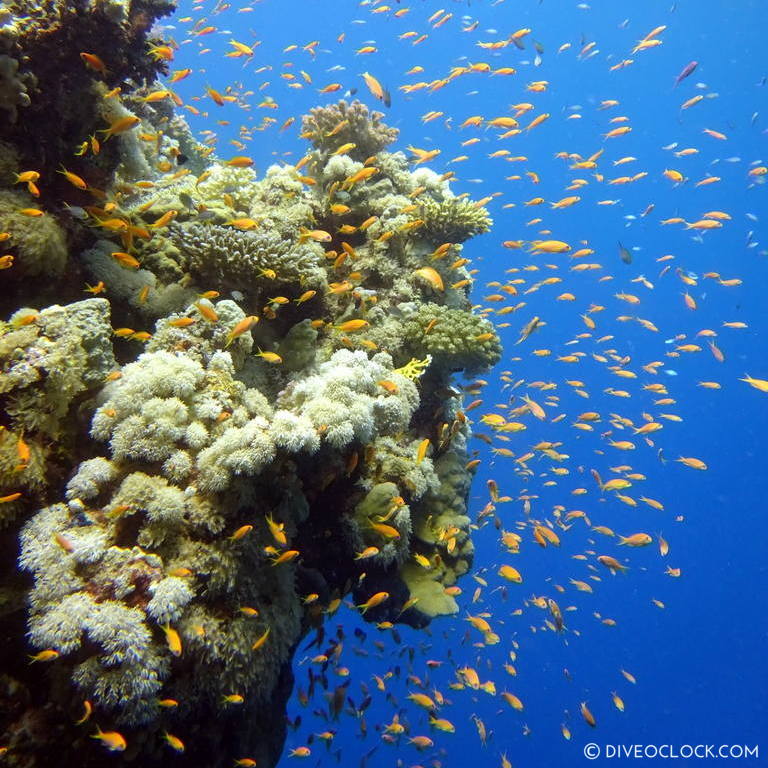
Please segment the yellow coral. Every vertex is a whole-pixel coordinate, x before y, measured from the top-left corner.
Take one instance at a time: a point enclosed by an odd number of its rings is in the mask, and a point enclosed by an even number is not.
[[[431,362],[432,356],[428,355],[422,360],[413,358],[403,366],[394,370],[393,372],[407,378],[414,380],[422,375]]]

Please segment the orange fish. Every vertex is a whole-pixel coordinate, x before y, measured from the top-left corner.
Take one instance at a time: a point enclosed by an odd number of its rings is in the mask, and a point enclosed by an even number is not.
[[[80,57],[87,67],[104,75],[106,75],[108,71],[106,66],[101,58],[95,54],[84,52],[80,52]]]
[[[122,134],[136,127],[141,122],[139,118],[133,115],[128,116],[117,119],[110,124],[109,128],[98,131],[106,135],[104,137],[106,141],[113,136]]]

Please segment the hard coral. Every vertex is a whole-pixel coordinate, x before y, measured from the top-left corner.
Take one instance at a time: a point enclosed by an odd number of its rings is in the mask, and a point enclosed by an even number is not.
[[[473,374],[485,370],[496,364],[501,356],[501,344],[493,326],[490,322],[468,311],[428,303],[421,305],[413,316],[404,323],[403,341],[406,350],[413,350],[415,354],[427,353],[431,356],[434,366],[445,371],[463,370]],[[429,334],[423,331],[430,326]]]
[[[432,200],[424,202],[421,206],[420,215],[424,222],[423,233],[438,242],[462,243],[470,238],[488,231],[492,225],[492,221],[486,209],[468,201],[449,197],[439,202]]]
[[[171,0],[127,0],[123,2],[46,0],[40,2],[29,0],[11,0],[5,4],[14,19],[3,26],[13,30],[3,36],[7,56],[22,62],[18,69],[5,60],[2,69],[14,79],[25,84],[28,97],[17,84],[15,103],[24,106],[23,119],[0,122],[0,138],[13,141],[21,151],[25,166],[34,168],[52,178],[60,163],[70,161],[74,146],[103,126],[99,112],[101,98],[94,85],[104,79],[110,87],[130,81],[140,83],[153,80],[162,63],[147,56],[146,49],[149,33],[154,20],[171,12],[176,4]],[[107,69],[104,73],[87,68],[80,56],[80,52],[90,52],[100,57]],[[115,156],[108,145],[100,160],[104,164],[115,163]],[[5,99],[6,110],[14,117],[15,107]]]
[[[330,154],[344,144],[352,143],[356,145],[350,154],[353,158],[362,160],[383,150],[397,138],[398,130],[385,125],[382,121],[383,113],[370,111],[366,105],[358,101],[350,103],[342,100],[335,104],[312,109],[309,114],[303,118],[302,131],[320,152]]]
[[[6,113],[6,118],[9,123],[16,123],[18,116],[18,107],[28,107],[31,102],[27,89],[30,80],[29,76],[25,77],[19,73],[19,61],[5,54],[0,54],[0,109]]]
[[[71,423],[76,402],[98,387],[115,364],[112,352],[108,302],[102,299],[90,299],[64,307],[54,306],[37,313],[35,322],[19,328],[0,323],[0,402],[6,427],[0,431],[0,497],[23,488],[41,495],[49,484],[53,486],[70,467],[63,455],[64,449],[74,438]],[[0,527],[23,508],[24,502],[20,500],[4,507]],[[29,447],[30,459],[26,467],[19,468],[18,444],[21,439]]]
[[[251,232],[242,232],[234,228],[211,224],[191,224],[185,227],[175,226],[170,236],[188,258],[190,270],[203,285],[216,285],[228,289],[236,289],[260,301],[277,293],[288,284],[302,283],[308,287],[318,287],[325,282],[322,247],[315,243],[300,244],[288,241],[271,231],[259,229]],[[266,270],[271,270],[276,274],[273,279]]]

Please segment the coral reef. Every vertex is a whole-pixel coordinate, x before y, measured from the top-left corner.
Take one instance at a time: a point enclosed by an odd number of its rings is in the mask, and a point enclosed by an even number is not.
[[[0,138],[15,145],[25,167],[34,168],[52,181],[61,162],[69,163],[78,144],[98,130],[106,127],[101,85],[112,88],[120,84],[126,91],[126,80],[137,83],[152,82],[164,63],[147,55],[148,35],[155,20],[171,12],[175,6],[173,0],[114,0],[94,2],[87,0],[45,0],[39,3],[28,0],[10,0],[4,4],[0,28],[0,112],[7,118],[0,122]],[[89,164],[93,175],[105,183],[110,179],[118,158],[117,150],[106,145],[103,152]],[[83,51],[96,56],[89,63],[80,56]]]
[[[51,306],[38,313],[33,310],[21,310],[7,323],[0,323],[0,401],[2,405],[3,425],[0,429],[0,496],[22,492],[23,498],[0,505],[0,527],[6,525],[34,499],[44,498],[46,490],[71,470],[72,457],[67,455],[76,437],[73,424],[80,401],[100,387],[115,365],[112,349],[108,302],[102,299],[89,299],[65,307]]]
[[[95,205],[71,215],[66,233],[53,216],[38,217],[32,228],[18,211],[27,192],[0,190],[15,253],[13,277],[56,276],[71,262],[106,297],[15,313],[0,328],[0,494],[22,493],[1,507],[8,529],[6,563],[20,545],[12,613],[16,628],[0,650],[49,653],[48,678],[37,663],[19,673],[15,683],[48,733],[83,743],[79,768],[101,765],[104,751],[75,723],[72,700],[94,706],[94,721],[125,732],[133,758],[149,768],[164,762],[162,735],[172,721],[175,732],[213,718],[217,727],[194,734],[198,763],[215,768],[232,764],[233,755],[252,754],[262,766],[274,765],[282,747],[285,726],[282,707],[291,689],[290,664],[296,644],[348,595],[362,605],[378,590],[389,597],[364,613],[368,621],[401,621],[416,627],[459,610],[449,588],[469,569],[472,559],[469,519],[465,513],[472,473],[467,447],[470,426],[454,374],[475,373],[495,365],[501,352],[492,324],[473,313],[461,243],[491,226],[483,206],[453,195],[447,179],[386,149],[398,133],[354,101],[312,110],[303,132],[315,146],[298,167],[270,167],[263,176],[208,158],[169,106],[115,98],[106,121],[135,116],[148,131],[163,125],[163,137],[147,146],[127,135],[108,159],[99,162],[110,210]],[[107,65],[138,80],[157,68],[144,58],[133,58],[146,33],[134,14],[151,19],[168,8],[164,2],[103,2],[69,8],[48,1],[51,34],[71,46],[81,35],[71,29],[76,19],[130,52]],[[4,743],[35,767],[55,758],[55,739],[25,740],[22,704],[0,721]],[[29,69],[50,90],[50,73],[37,65],[35,23],[4,44],[29,48]],[[29,157],[26,143],[11,129],[0,155],[10,169]],[[69,120],[93,126],[93,103],[66,117],[61,139],[66,142]],[[182,151],[197,168],[176,170],[170,161]],[[75,86],[96,97],[106,85],[78,80]],[[223,697],[237,693],[242,707],[222,709]],[[162,698],[182,702],[171,714],[157,702]]]

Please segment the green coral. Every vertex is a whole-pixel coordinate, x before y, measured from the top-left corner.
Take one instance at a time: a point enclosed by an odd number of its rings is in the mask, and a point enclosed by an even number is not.
[[[38,314],[35,323],[15,330],[11,326],[0,339],[0,362],[4,371],[0,383],[0,395],[3,399],[4,412],[10,417],[10,424],[20,431],[41,432],[53,439],[60,438],[60,426],[74,399],[85,390],[100,384],[114,365],[108,321],[109,306],[105,300],[92,299],[65,307],[49,307]]]
[[[449,371],[464,370],[470,372],[476,372],[488,369],[497,363],[501,356],[501,344],[493,326],[490,322],[470,312],[434,304],[423,304],[404,324],[403,330],[404,352],[412,350],[417,354],[429,353],[435,367]]]
[[[447,198],[441,201],[429,200],[422,203],[420,209],[420,217],[424,222],[423,233],[439,243],[461,243],[477,235],[489,231],[492,225],[492,221],[486,209],[472,202],[456,198]]]

